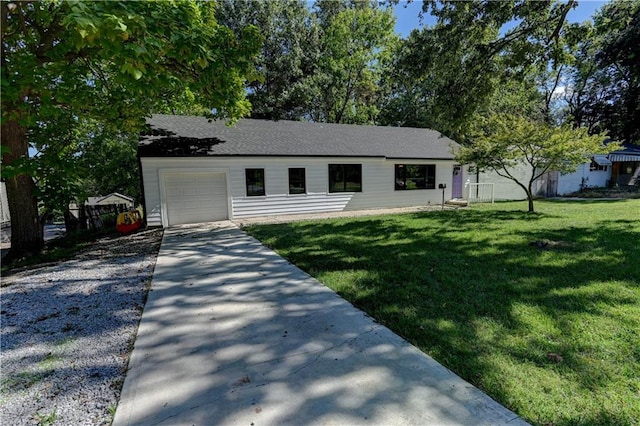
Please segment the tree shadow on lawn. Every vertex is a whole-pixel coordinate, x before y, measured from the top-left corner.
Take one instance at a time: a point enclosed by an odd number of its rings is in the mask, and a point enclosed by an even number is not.
[[[612,379],[608,364],[625,363],[624,356],[631,356],[630,366],[640,361],[640,353],[616,353],[615,342],[607,342],[607,332],[597,327],[612,327],[611,334],[627,347],[639,347],[634,330],[639,329],[638,282],[640,275],[640,233],[626,220],[600,220],[593,226],[578,224],[571,227],[552,229],[522,226],[522,221],[529,223],[554,216],[538,213],[469,210],[462,212],[440,212],[410,215],[411,221],[379,217],[308,224],[280,225],[248,229],[253,235],[275,248],[292,262],[334,288],[338,293],[466,379],[486,390],[495,398],[535,423],[569,424],[590,417],[604,423],[628,423],[635,412],[603,408],[598,412],[567,414],[573,410],[562,388],[548,391],[548,399],[566,407],[568,411],[550,414],[537,406],[541,401],[519,401],[512,393],[514,379],[500,377],[502,370],[514,365],[542,371],[543,378],[548,376],[574,387],[605,395]],[[511,221],[515,226],[500,234],[493,231],[501,228],[495,221]],[[557,363],[548,357],[549,352],[561,354],[563,362]],[[541,247],[529,243],[544,240],[553,244]],[[469,226],[477,227],[480,232],[468,234]],[[630,388],[633,377],[626,375]],[[539,417],[530,410],[541,410]],[[600,348],[609,343],[613,348]]]

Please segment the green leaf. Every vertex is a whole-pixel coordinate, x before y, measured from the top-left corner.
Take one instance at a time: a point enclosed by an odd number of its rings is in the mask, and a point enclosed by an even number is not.
[[[134,78],[135,80],[139,80],[142,76],[143,74],[141,70],[137,68],[131,67],[129,71]]]

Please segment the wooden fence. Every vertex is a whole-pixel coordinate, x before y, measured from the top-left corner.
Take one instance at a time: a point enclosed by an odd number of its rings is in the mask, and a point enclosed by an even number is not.
[[[125,204],[111,204],[109,205],[84,205],[78,206],[77,218],[72,215],[69,218],[65,217],[65,221],[70,220],[72,223],[70,228],[67,224],[67,229],[74,229],[78,228],[95,230],[107,227],[115,227],[117,215],[120,213],[131,210],[131,207]]]

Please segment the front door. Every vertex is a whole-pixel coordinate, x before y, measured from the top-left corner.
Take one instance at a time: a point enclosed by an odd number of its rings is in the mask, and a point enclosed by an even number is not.
[[[456,164],[453,168],[452,192],[452,198],[454,199],[463,197],[463,179],[462,166]]]

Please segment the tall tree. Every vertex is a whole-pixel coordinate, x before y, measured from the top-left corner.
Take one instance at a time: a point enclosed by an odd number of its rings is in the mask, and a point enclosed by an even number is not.
[[[496,77],[492,75],[476,79],[476,75],[465,71],[464,58],[471,56],[465,44],[456,51],[451,51],[439,37],[437,31],[426,30],[414,30],[395,52],[393,66],[390,73],[384,77],[391,86],[391,96],[385,97],[379,119],[380,124],[401,126],[434,128],[458,140],[462,138],[463,123],[469,118],[494,87]],[[495,68],[490,61],[485,66]]]
[[[144,117],[160,104],[170,103],[171,99],[190,90],[215,115],[237,118],[248,113],[251,104],[245,99],[245,80],[254,74],[252,59],[259,49],[260,37],[254,27],[247,27],[239,36],[215,21],[215,3],[185,1],[158,2],[71,2],[63,1],[1,2],[0,7],[1,17],[2,161],[12,223],[11,257],[18,257],[39,251],[43,244],[42,229],[39,224],[35,183],[23,167],[29,156],[30,135],[37,129],[52,128],[61,116],[91,117],[125,130],[134,130],[142,125]]]
[[[258,28],[263,36],[262,48],[256,60],[256,71],[261,77],[247,83],[248,97],[252,105],[251,117],[255,118],[272,119],[299,119],[304,113],[310,100],[304,83],[306,78],[316,72],[319,55],[319,42],[320,32],[317,23],[311,16],[311,12],[303,0],[284,1],[280,0],[269,1],[255,0],[223,0],[217,12],[218,21],[240,34],[247,25],[253,25]]]
[[[571,86],[567,94],[570,115],[576,126],[586,126],[593,132],[605,131],[615,139],[638,143],[640,139],[640,56],[637,52],[640,44],[640,1],[616,0],[606,4],[595,16],[593,24],[587,23],[575,29],[579,38],[574,53],[576,59]]]
[[[39,202],[39,210],[44,214],[49,214],[55,212],[64,213],[67,225],[69,217],[68,210],[69,203],[77,199],[82,199],[86,198],[83,175],[84,169],[80,161],[80,152],[78,143],[79,129],[78,117],[72,115],[70,111],[58,110],[60,114],[49,122],[42,122],[30,129],[29,136],[30,147],[36,152],[31,159],[24,158],[18,163],[23,163],[25,174],[31,176],[36,186],[35,194]],[[17,166],[15,161],[11,168]]]
[[[318,70],[311,78],[307,87],[315,101],[309,112],[309,117],[315,121],[340,123],[369,124],[375,123],[382,93],[380,85],[385,68],[391,64],[391,55],[398,40],[394,30],[395,20],[391,8],[383,9],[378,8],[375,2],[349,2],[321,1],[316,3],[316,16],[322,29],[321,54]]]
[[[584,23],[572,25],[569,32],[570,48],[574,61],[570,70],[570,79],[565,91],[564,96],[567,106],[565,120],[572,122],[577,127],[586,127],[589,132],[595,132],[599,122],[600,114],[594,111],[598,103],[597,98],[603,94],[599,89],[607,83],[597,81],[604,76],[598,72],[598,67],[595,61],[595,53],[597,45],[592,21]]]
[[[371,124],[375,122],[385,92],[382,77],[391,63],[391,53],[397,41],[394,31],[394,17],[391,8],[381,9],[374,0],[317,0],[310,11],[307,2],[300,0],[290,1],[278,0],[267,2],[256,0],[225,0],[217,15],[221,22],[238,32],[251,23],[259,28],[264,37],[261,53],[256,62],[256,72],[260,76],[247,85],[248,97],[253,106],[252,117],[271,119],[303,119],[325,122]]]
[[[435,16],[438,22],[433,26],[428,26],[411,34],[399,62],[406,70],[403,74],[421,83],[417,87],[412,83],[401,85],[395,98],[401,99],[406,98],[419,100],[429,117],[428,122],[435,123],[438,129],[455,138],[460,138],[474,114],[487,100],[497,88],[509,79],[518,79],[531,72],[531,67],[537,64],[542,68],[561,59],[559,43],[568,12],[577,3],[573,0],[565,2],[513,0],[505,1],[442,1],[430,0],[424,2],[423,13]],[[517,22],[510,28],[506,28],[510,22]]]
[[[472,118],[472,123],[469,127],[471,133],[475,132],[474,123],[486,120],[493,115],[500,115],[504,116],[508,115],[525,117],[535,122],[547,122],[547,124],[552,124],[547,121],[547,102],[546,93],[540,91],[538,77],[536,74],[525,74],[519,79],[507,79],[499,85],[485,103],[480,106]]]
[[[137,153],[139,134],[135,133],[122,131],[105,126],[101,122],[92,121],[84,125],[78,139],[79,162],[83,172],[83,187],[87,195],[92,196],[104,195],[114,192],[118,192],[131,197],[138,203],[142,202]],[[77,201],[84,201],[80,197]]]

